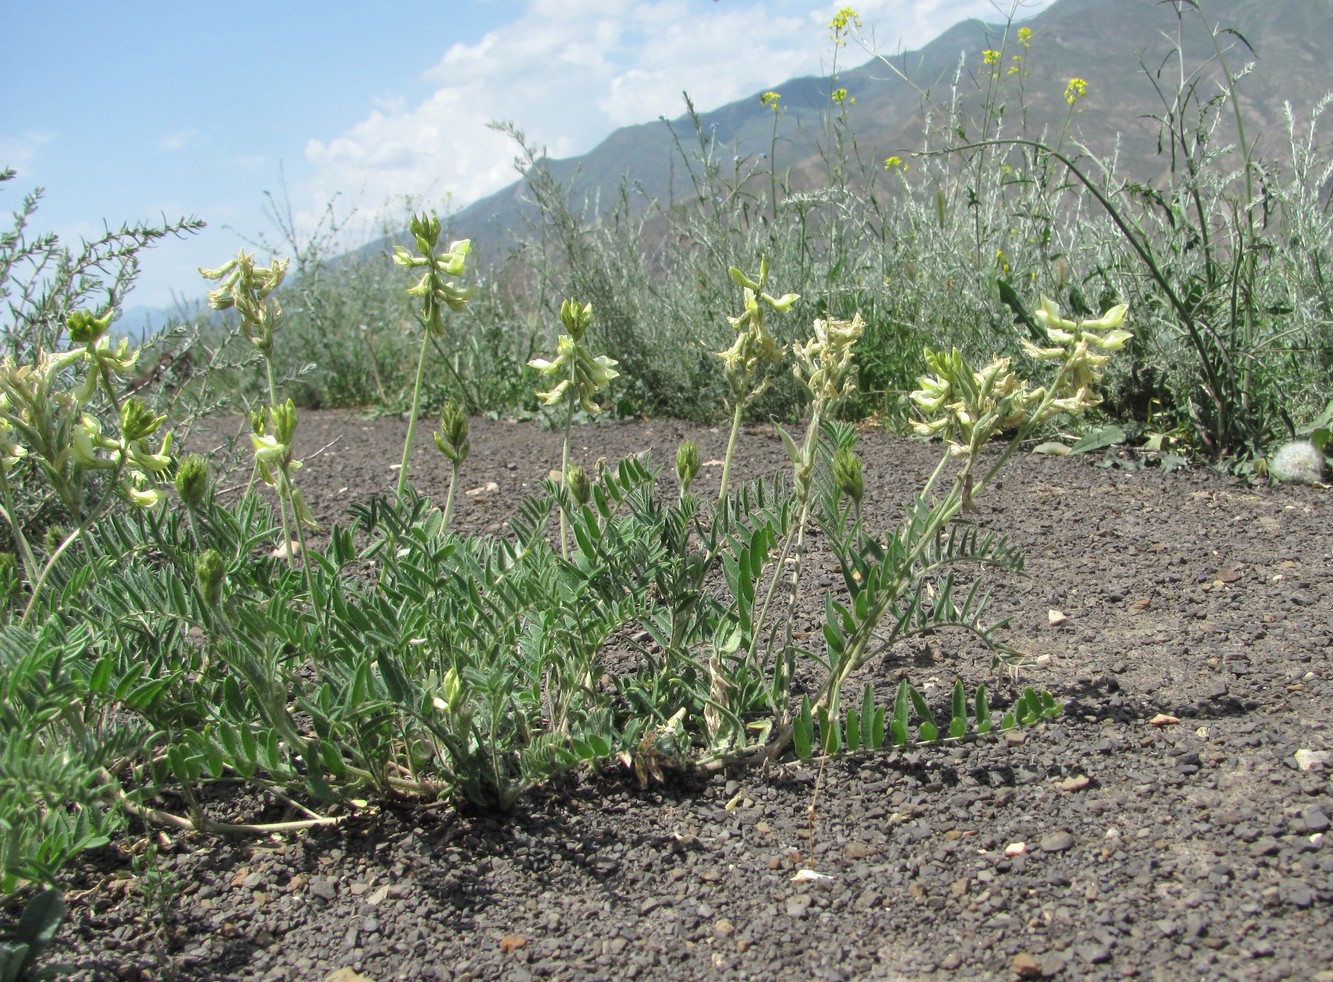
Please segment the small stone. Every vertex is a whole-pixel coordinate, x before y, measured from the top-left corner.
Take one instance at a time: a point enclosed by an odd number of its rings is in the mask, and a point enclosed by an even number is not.
[[[1048,623],[1053,627],[1062,625],[1067,622],[1068,618],[1062,611],[1055,609],[1048,609]]]
[[[324,982],[373,982],[369,977],[361,974],[349,967],[342,967],[331,972],[324,977]]]
[[[1015,842],[1006,846],[1004,852],[1005,856],[1010,857],[1015,857],[1024,854],[1027,850],[1026,842]]]
[[[1298,767],[1301,771],[1308,771],[1314,769],[1322,769],[1329,766],[1331,755],[1329,751],[1301,748],[1296,751],[1294,756]]]
[[[1303,909],[1311,907],[1315,901],[1315,895],[1309,886],[1298,881],[1287,881],[1282,884],[1279,890],[1279,896],[1282,901],[1295,907]]]
[[[1030,953],[1023,952],[1014,956],[1011,963],[1014,973],[1020,978],[1028,979],[1039,978],[1042,974],[1042,968],[1040,962]]]
[[[519,935],[504,935],[499,942],[499,946],[502,952],[509,954],[527,946],[528,940],[525,936]]]
[[[714,922],[713,929],[716,936],[722,938],[728,937],[735,933],[735,928],[733,922],[726,918],[721,918]]]
[[[337,891],[336,883],[327,877],[317,877],[310,879],[308,885],[308,890],[311,895],[321,900],[330,901],[336,899]]]
[[[1326,832],[1330,826],[1330,820],[1319,805],[1314,805],[1304,811],[1302,815],[1302,820],[1308,833]]]
[[[1072,835],[1066,831],[1061,830],[1046,834],[1040,841],[1040,846],[1043,851],[1055,853],[1067,851],[1074,846],[1075,841]]]
[[[1076,954],[1083,960],[1090,964],[1102,964],[1111,960],[1111,952],[1109,947],[1103,944],[1093,943],[1088,943],[1078,946],[1075,950]]]
[[[1262,836],[1250,846],[1250,854],[1256,858],[1276,855],[1280,850],[1280,846],[1276,839],[1269,836]]]
[[[856,910],[861,911],[867,911],[875,908],[881,906],[882,896],[878,890],[872,887],[868,887],[861,892],[855,900],[853,905]]]
[[[1087,788],[1091,782],[1090,778],[1084,775],[1069,776],[1060,782],[1059,788],[1064,791],[1078,791]]]
[[[1271,957],[1275,952],[1275,947],[1268,939],[1260,938],[1250,943],[1247,947],[1250,957],[1261,958]]]
[[[1159,713],[1149,720],[1150,725],[1157,727],[1161,727],[1179,724],[1180,720],[1178,717],[1163,713]]]
[[[809,894],[800,893],[789,897],[786,903],[786,914],[793,919],[804,919],[808,914],[813,901]]]

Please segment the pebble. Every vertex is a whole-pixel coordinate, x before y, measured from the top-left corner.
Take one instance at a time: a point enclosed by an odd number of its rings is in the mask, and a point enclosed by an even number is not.
[[[786,904],[786,912],[788,917],[795,919],[804,919],[807,915],[813,902],[812,896],[804,893],[799,893],[788,897]]]
[[[1069,832],[1061,830],[1049,833],[1042,837],[1039,844],[1041,849],[1045,852],[1057,853],[1066,851],[1073,847],[1075,843],[1074,837]]]

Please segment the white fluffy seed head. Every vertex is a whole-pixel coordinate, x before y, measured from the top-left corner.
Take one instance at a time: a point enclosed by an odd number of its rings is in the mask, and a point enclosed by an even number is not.
[[[1319,483],[1323,478],[1325,463],[1322,453],[1307,441],[1294,441],[1282,445],[1272,457],[1269,467],[1270,472],[1278,481],[1310,484]]]

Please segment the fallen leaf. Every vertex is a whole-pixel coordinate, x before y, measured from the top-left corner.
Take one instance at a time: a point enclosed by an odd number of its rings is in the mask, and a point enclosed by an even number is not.
[[[794,882],[806,882],[829,881],[834,879],[832,876],[820,873],[810,869],[800,869],[790,878]]]
[[[1071,452],[1071,448],[1064,444],[1054,441],[1048,441],[1040,444],[1033,448],[1032,453],[1036,454],[1056,456],[1068,456]]]
[[[1180,723],[1180,718],[1163,713],[1159,713],[1149,720],[1150,725],[1161,727],[1178,724]]]
[[[528,940],[525,936],[519,935],[506,935],[500,939],[499,945],[503,953],[508,954],[527,946]]]

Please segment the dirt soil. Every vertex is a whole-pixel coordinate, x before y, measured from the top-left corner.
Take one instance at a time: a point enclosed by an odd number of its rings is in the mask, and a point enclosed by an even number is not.
[[[1017,733],[887,753],[814,762],[705,778],[680,775],[646,790],[615,768],[529,796],[508,816],[374,809],[335,829],[256,841],[143,830],[77,868],[59,957],[82,979],[963,979],[968,978],[1333,979],[1333,760],[1333,550],[1327,489],[1303,487],[1252,488],[1219,473],[1098,465],[1098,459],[1018,456],[1001,485],[981,500],[981,521],[1012,533],[1027,552],[1027,575],[1001,583],[993,603],[1014,618],[1006,639],[1044,661],[1017,682],[1049,689],[1068,706],[1063,718]],[[335,521],[354,500],[391,490],[406,424],[399,420],[304,412],[298,433],[308,460],[299,481],[317,516]],[[560,434],[531,425],[476,420],[455,522],[461,530],[500,534],[516,502],[559,463]],[[1008,704],[1020,689],[983,654],[943,634],[885,657],[872,676],[887,693],[904,674],[942,705],[955,678],[990,686],[994,704]],[[891,528],[936,461],[939,448],[867,431],[862,441],[870,525]],[[650,449],[668,466],[682,436],[696,439],[707,462],[722,457],[726,431],[654,420],[580,427],[574,434],[584,462]],[[757,427],[740,440],[737,478],[776,473],[786,462],[770,427]],[[446,467],[424,432],[411,476],[420,489],[444,497]],[[815,629],[833,569],[816,548],[801,617]],[[159,877],[137,877],[129,849],[159,841]],[[266,806],[258,798],[222,802],[241,821]],[[713,462],[700,480],[716,489],[722,468]]]

